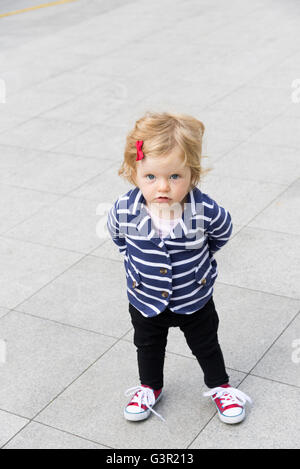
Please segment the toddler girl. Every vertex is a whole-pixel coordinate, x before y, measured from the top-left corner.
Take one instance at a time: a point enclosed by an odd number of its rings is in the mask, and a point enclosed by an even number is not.
[[[162,396],[164,359],[169,327],[179,327],[183,332],[188,345],[203,370],[205,383],[210,390],[203,395],[211,397],[216,405],[220,419],[227,423],[237,423],[245,418],[244,404],[251,399],[239,390],[230,386],[217,334],[219,320],[213,300],[213,289],[217,274],[217,263],[213,255],[229,240],[232,230],[230,213],[197,187],[203,172],[201,162],[204,125],[198,120],[190,116],[164,112],[166,113],[148,113],[136,122],[134,129],[127,136],[124,160],[118,173],[136,187],[117,199],[109,213],[107,227],[113,240],[124,257],[130,315],[134,330],[134,343],[137,348],[137,356],[140,385],[128,390],[133,397],[124,410],[126,420],[139,421],[148,418],[151,412],[162,418],[153,408]]]

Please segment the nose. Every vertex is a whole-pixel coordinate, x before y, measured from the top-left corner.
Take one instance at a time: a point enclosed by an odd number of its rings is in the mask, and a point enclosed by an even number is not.
[[[164,194],[168,193],[170,188],[169,184],[168,179],[164,178],[161,178],[159,181],[158,188],[159,186],[159,191]]]

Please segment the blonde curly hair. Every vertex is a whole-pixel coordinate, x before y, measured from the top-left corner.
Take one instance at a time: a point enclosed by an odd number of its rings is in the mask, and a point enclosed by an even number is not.
[[[191,116],[183,114],[164,112],[158,113],[147,111],[145,115],[135,122],[135,127],[127,134],[123,162],[118,172],[119,176],[123,177],[132,184],[136,186],[135,180],[136,168],[136,158],[137,154],[136,143],[137,140],[143,140],[142,150],[145,156],[158,157],[162,157],[178,147],[182,150],[182,155],[184,158],[184,164],[191,168],[191,189],[197,186],[201,177],[213,168],[209,168],[203,169],[201,165],[202,159],[206,155],[202,155],[202,141],[205,128],[202,122]]]

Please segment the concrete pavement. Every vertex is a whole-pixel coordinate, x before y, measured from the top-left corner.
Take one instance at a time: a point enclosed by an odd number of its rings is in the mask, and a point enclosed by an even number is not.
[[[197,0],[123,1],[79,0],[0,18],[0,267],[0,448],[299,448],[300,291],[299,286],[300,237],[299,208],[300,98],[299,3],[264,0],[245,1]],[[146,110],[165,110],[189,113],[200,119],[206,127],[204,150],[210,172],[198,186],[231,212],[234,228],[232,239],[216,256],[219,269],[214,298],[220,319],[219,337],[232,384],[249,394],[254,402],[242,424],[233,427],[221,423],[210,400],[201,396],[205,389],[202,373],[178,329],[169,332],[165,370],[165,394],[157,408],[167,423],[153,416],[139,425],[123,420],[124,390],[138,384],[136,357],[127,305],[124,268],[116,248],[108,237],[100,239],[95,233],[101,210],[131,188],[117,174],[123,155],[126,133]],[[42,4],[36,0],[1,1],[0,14]]]

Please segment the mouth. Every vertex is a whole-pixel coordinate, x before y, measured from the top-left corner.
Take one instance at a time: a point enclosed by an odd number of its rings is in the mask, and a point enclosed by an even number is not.
[[[166,197],[159,197],[155,200],[160,201],[165,201],[172,200],[170,198]]]

